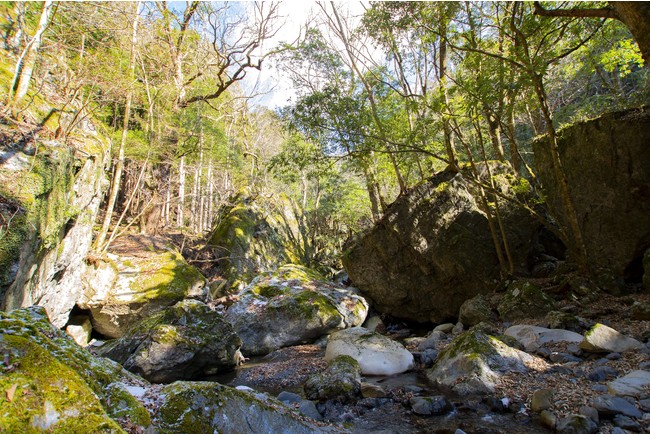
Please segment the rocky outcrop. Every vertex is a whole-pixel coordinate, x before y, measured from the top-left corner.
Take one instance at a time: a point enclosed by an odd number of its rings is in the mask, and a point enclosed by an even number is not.
[[[283,347],[312,342],[323,335],[345,328],[361,325],[365,320],[368,310],[368,302],[351,288],[343,288],[325,282],[323,278],[316,273],[303,267],[292,265],[286,265],[273,272],[265,273],[259,276],[239,294],[239,299],[226,312],[225,317],[231,324],[244,343],[241,350],[244,355],[263,355]]]
[[[181,433],[196,434],[217,432],[225,434],[270,433],[305,434],[324,432],[347,432],[343,430],[320,426],[299,415],[289,407],[262,393],[238,390],[210,382],[177,382],[164,387],[161,392],[163,402],[158,411],[158,433],[163,434],[172,434]]]
[[[343,263],[353,283],[374,302],[373,306],[380,311],[402,318],[439,323],[458,315],[458,310],[465,300],[494,288],[500,269],[497,253],[489,227],[488,218],[470,169],[465,169],[459,172],[445,171],[416,187],[408,194],[401,197],[389,207],[384,216],[373,228],[347,244],[343,257]],[[491,197],[489,201],[498,203],[509,246],[517,271],[527,273],[528,260],[538,227],[528,212],[507,201]],[[492,177],[501,193],[512,196],[526,195],[529,190],[527,182],[516,177],[504,166],[497,163],[490,163]],[[488,176],[484,165],[480,176],[485,180]]]
[[[82,277],[86,268],[85,260],[91,248],[93,227],[107,182],[104,167],[110,154],[108,142],[89,127],[78,131],[75,147],[55,141],[40,142],[21,148],[16,144],[0,152],[0,213],[3,222],[10,222],[0,240],[0,304],[5,311],[34,304],[45,307],[53,323],[62,328],[68,320],[69,314],[82,295],[83,289]]]
[[[363,375],[383,375],[387,376],[402,373],[414,367],[414,356],[399,343],[384,336],[360,327],[356,327],[334,333],[329,338],[325,355],[327,361],[333,360],[343,355],[351,357],[357,361]]]
[[[128,373],[119,365],[109,360],[96,358],[76,344],[72,339],[49,322],[44,307],[34,307],[12,311],[8,313],[0,312],[0,354],[4,355],[0,365],[0,390],[4,391],[0,404],[2,429],[8,432],[78,432],[125,433],[116,421],[121,420],[128,423],[132,429],[145,430],[151,423],[149,414],[142,404],[125,391],[123,384],[146,386],[146,382]]]
[[[609,269],[617,276],[640,282],[642,275],[641,261],[644,253],[650,246],[650,149],[647,145],[650,140],[650,109],[642,108],[603,115],[599,118],[567,127],[559,132],[559,152],[587,252],[587,262],[591,267]],[[548,143],[542,138],[533,143],[536,166],[546,194],[548,207],[563,227],[570,227],[565,212],[555,178]],[[575,252],[576,246],[569,244],[569,250]]]
[[[144,248],[133,254],[109,254],[103,259],[98,258],[93,265],[89,266],[84,278],[86,289],[77,304],[82,308],[90,311],[94,330],[109,338],[117,338],[122,336],[130,326],[188,297],[204,298],[204,289],[207,281],[196,268],[188,264],[178,252],[165,249],[144,250]]]
[[[212,310],[205,304],[196,300],[185,300],[134,325],[122,338],[107,343],[98,349],[98,353],[114,360],[133,372],[153,382],[171,382],[177,380],[189,380],[216,374],[233,369],[237,364],[241,341],[232,328],[217,312]]]

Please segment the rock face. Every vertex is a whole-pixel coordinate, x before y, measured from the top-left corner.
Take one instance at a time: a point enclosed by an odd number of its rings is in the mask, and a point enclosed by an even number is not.
[[[305,396],[310,400],[317,400],[321,401],[334,400],[341,402],[345,402],[353,399],[361,394],[361,369],[357,361],[353,357],[342,355],[336,357],[329,362],[327,369],[323,372],[311,377],[306,381],[304,386]]]
[[[283,347],[312,342],[322,336],[337,330],[360,325],[364,322],[368,311],[368,303],[352,289],[345,289],[325,282],[318,274],[303,267],[294,265],[285,265],[276,271],[263,274],[254,279],[252,283],[241,292],[239,299],[227,310],[225,317],[243,341],[242,350],[243,355],[264,355]]]
[[[233,369],[237,363],[237,353],[242,342],[232,328],[220,315],[201,302],[194,300],[185,300],[136,324],[121,338],[106,344],[97,351],[101,354],[121,364],[126,368],[152,382],[168,382],[179,380],[195,379]]]
[[[587,252],[587,262],[595,268],[608,268],[617,275],[640,281],[642,272],[640,267],[643,254],[650,246],[650,147],[646,146],[650,139],[650,110],[643,108],[607,114],[597,119],[577,124],[559,132],[559,151]],[[569,227],[554,176],[547,142],[543,138],[533,143],[534,156],[539,177],[547,195],[547,203],[554,216],[565,227]],[[569,250],[575,250],[575,246],[570,245]]]
[[[473,328],[457,337],[440,355],[433,368],[427,371],[427,377],[432,381],[440,385],[452,388],[455,392],[463,395],[489,393],[494,392],[495,384],[500,372],[527,372],[526,364],[534,359],[531,355],[510,347],[498,339]]]
[[[412,368],[414,364],[414,356],[399,343],[381,335],[360,327],[356,327],[334,333],[329,338],[325,356],[326,361],[332,360],[342,355],[346,355],[355,359],[359,364],[361,371],[364,375],[392,375],[404,372]]]
[[[628,337],[609,327],[602,324],[597,324],[585,334],[583,342],[580,343],[580,348],[589,352],[623,352],[640,348],[644,345],[635,339]]]
[[[6,311],[35,304],[45,307],[53,323],[58,327],[65,326],[70,312],[82,295],[84,286],[82,280],[86,267],[85,261],[92,243],[93,227],[107,182],[104,168],[109,152],[108,140],[89,130],[78,130],[78,137],[83,139],[76,149],[68,144],[52,141],[36,143],[40,150],[4,148],[0,154],[0,212],[3,221],[12,221],[11,225],[0,241],[0,307]]]
[[[371,230],[348,242],[343,258],[343,264],[355,286],[371,299],[378,310],[399,317],[423,322],[428,321],[439,323],[456,316],[462,303],[469,298],[492,289],[499,276],[500,267],[486,216],[468,168],[458,173],[447,171],[439,174],[417,187],[391,205],[384,216]],[[527,212],[499,199],[499,205],[511,252],[518,272],[526,272],[526,262],[538,227]],[[516,178],[502,165],[490,163],[491,173],[499,189],[508,195],[526,194],[529,184]],[[484,166],[482,176],[487,177]]]
[[[96,331],[111,339],[121,337],[131,325],[188,297],[202,298],[206,280],[196,268],[190,265],[176,252],[163,249],[159,249],[135,256],[109,254],[106,260],[97,260],[95,265],[90,267],[85,276],[87,288],[82,299],[77,303],[81,308],[90,310],[93,327]]]
[[[164,400],[158,412],[159,420],[157,432],[161,434],[172,434],[181,433],[196,434],[217,432],[225,434],[271,433],[304,434],[323,432],[346,432],[342,430],[334,430],[319,426],[302,418],[291,409],[265,394],[237,390],[216,383],[192,382],[177,382],[163,387],[161,394]]]
[[[9,313],[0,312],[0,354],[5,354],[0,379],[0,389],[4,392],[0,402],[1,426],[5,432],[78,432],[125,433],[115,421],[119,417],[128,416],[134,428],[144,431],[151,423],[148,411],[119,385],[124,382],[134,385],[145,385],[144,381],[130,374],[117,364],[109,360],[96,358],[80,347],[67,335],[49,323],[45,310],[41,306],[13,311]],[[121,402],[120,406],[111,406],[111,402],[116,403]]]

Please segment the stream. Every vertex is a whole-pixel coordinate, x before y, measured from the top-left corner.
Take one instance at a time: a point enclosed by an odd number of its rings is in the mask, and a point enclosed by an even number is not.
[[[319,404],[318,408],[327,421],[341,423],[355,433],[413,434],[417,433],[454,434],[459,429],[468,434],[507,434],[549,433],[526,413],[507,410],[496,412],[480,397],[461,397],[442,391],[430,383],[422,371],[411,371],[390,377],[374,376],[361,377],[363,382],[382,387],[390,398],[378,398],[363,399],[354,404]],[[316,345],[304,345],[280,349],[266,356],[253,358],[233,371],[205,379],[233,386],[244,386],[276,396],[284,390],[302,395],[302,385],[309,376],[324,369],[326,365],[323,359],[324,349]],[[442,416],[422,416],[414,413],[408,404],[409,397],[443,395],[455,406],[452,412]]]

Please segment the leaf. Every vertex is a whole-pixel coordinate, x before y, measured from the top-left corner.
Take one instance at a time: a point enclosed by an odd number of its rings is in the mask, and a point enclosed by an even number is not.
[[[14,384],[6,390],[6,397],[9,402],[13,401],[14,395],[18,385],[16,384]]]

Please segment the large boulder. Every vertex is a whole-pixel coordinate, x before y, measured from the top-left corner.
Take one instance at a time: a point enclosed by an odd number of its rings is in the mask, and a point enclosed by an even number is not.
[[[484,205],[470,168],[456,172],[448,170],[438,174],[399,198],[387,209],[383,218],[371,229],[348,242],[342,260],[345,268],[354,284],[374,302],[373,306],[380,311],[398,317],[424,322],[442,323],[451,318],[456,318],[461,304],[476,295],[493,289],[500,275],[500,266]],[[539,226],[526,210],[500,198],[488,197],[489,207],[498,203],[504,230],[517,272],[527,273],[527,261]],[[492,178],[502,194],[507,196],[526,195],[529,190],[527,181],[516,178],[504,164],[490,163]],[[480,179],[487,179],[487,172],[484,165],[480,167]]]
[[[427,377],[434,383],[454,389],[453,391],[462,395],[473,394],[493,393],[500,374],[510,372],[528,372],[526,364],[533,361],[533,356],[509,346],[495,337],[486,334],[475,327],[459,336],[441,353],[433,368],[427,370]]]
[[[580,348],[588,352],[592,352],[596,353],[603,352],[616,352],[621,353],[627,351],[643,348],[643,344],[635,339],[624,335],[614,329],[603,324],[597,323],[585,334],[583,340],[580,344]]]
[[[363,375],[392,375],[402,373],[414,367],[414,356],[399,343],[384,336],[361,327],[355,327],[334,333],[329,338],[324,359],[329,361],[343,355],[351,357],[357,361]]]
[[[283,347],[312,342],[323,335],[345,328],[361,325],[365,320],[368,310],[368,302],[351,288],[342,288],[326,282],[320,275],[306,268],[295,265],[284,265],[274,272],[263,273],[241,292],[238,300],[226,312],[225,317],[231,324],[244,343],[241,350],[244,355],[264,355]]]
[[[241,340],[220,314],[198,300],[185,300],[132,326],[123,337],[108,343],[98,349],[98,353],[114,360],[133,372],[153,382],[171,382],[177,380],[189,380],[231,370],[237,365]]]
[[[132,236],[131,241],[143,246],[134,251],[130,251],[118,254],[108,254],[106,258],[97,258],[86,274],[87,287],[84,298],[78,302],[79,307],[90,311],[94,330],[109,338],[120,338],[130,326],[188,297],[203,298],[206,280],[196,268],[188,264],[178,252],[159,247],[150,237]],[[145,246],[151,246],[153,250],[147,250]]]
[[[606,114],[596,119],[576,124],[559,131],[558,143],[560,156],[586,249],[588,264],[594,268],[607,268],[617,275],[640,281],[642,270],[641,263],[644,252],[650,247],[650,146],[650,109],[641,108]],[[550,210],[563,227],[570,228],[554,172],[547,138],[541,138],[533,143],[534,156],[538,175],[542,183]],[[576,246],[569,243],[569,251],[576,252]]]
[[[45,309],[40,306],[12,311],[8,313],[0,312],[0,353],[5,358],[0,363],[0,389],[3,395],[0,401],[0,424],[5,432],[70,432],[124,433],[121,427],[142,431],[151,424],[150,416],[144,406],[127,393],[122,385],[147,386],[145,381],[128,373],[120,365],[107,359],[93,357],[87,350],[80,347],[68,336],[49,322]]]
[[[163,387],[160,396],[163,401],[157,413],[157,432],[161,434],[174,434],[178,433],[199,434],[216,432],[224,434],[281,433],[292,434],[307,434],[323,432],[347,432],[346,430],[318,425],[314,422],[301,416],[289,407],[265,394],[239,390],[211,382],[177,382]]]

